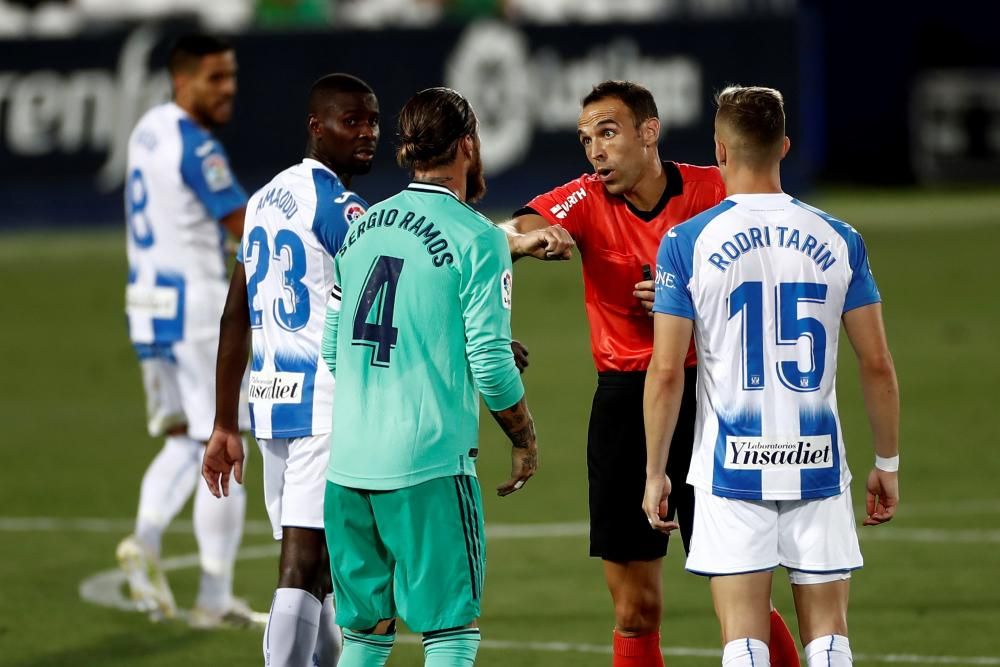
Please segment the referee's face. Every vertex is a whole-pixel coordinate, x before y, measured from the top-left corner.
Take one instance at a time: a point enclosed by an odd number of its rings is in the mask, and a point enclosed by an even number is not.
[[[643,144],[631,111],[620,99],[609,97],[591,102],[582,109],[578,122],[578,138],[596,174],[611,194],[622,194],[632,190],[642,175],[645,157]]]

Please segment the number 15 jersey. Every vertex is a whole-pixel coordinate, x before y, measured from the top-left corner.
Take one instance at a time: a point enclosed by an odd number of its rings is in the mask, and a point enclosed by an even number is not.
[[[756,500],[810,499],[837,495],[849,487],[850,477],[836,404],[835,382],[840,321],[846,311],[881,301],[862,238],[852,227],[783,193],[735,195],[670,231],[662,240],[657,262],[654,311],[693,319],[699,363],[696,432],[688,483],[722,497]]]

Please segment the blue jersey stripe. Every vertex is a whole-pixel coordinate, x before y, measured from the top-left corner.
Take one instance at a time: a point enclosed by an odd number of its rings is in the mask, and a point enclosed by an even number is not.
[[[811,436],[829,436],[832,455],[832,463],[829,467],[812,469],[804,469],[800,470],[801,482],[801,499],[820,498],[834,496],[840,494],[841,474],[841,468],[837,422],[835,415],[829,409],[823,408],[819,410],[801,411],[800,416],[800,435],[804,438]]]
[[[733,416],[717,415],[719,426],[715,449],[713,480],[713,494],[719,496],[746,499],[762,499],[762,478],[760,470],[745,470],[731,469],[726,466],[727,460],[739,456],[727,442],[727,437],[734,436],[760,437],[762,428],[760,412],[742,412]]]
[[[845,242],[848,248],[849,262],[852,272],[851,278],[845,299],[844,312],[863,306],[881,302],[881,296],[871,271],[866,246],[862,237],[853,227],[819,209],[813,207],[793,198],[792,203],[818,216],[830,225]]]
[[[723,213],[735,206],[735,202],[725,200],[719,204],[705,211],[668,231],[661,241],[657,257],[657,268],[655,280],[653,312],[675,315],[695,320],[696,312],[693,298],[688,288],[693,274],[693,263],[694,247],[698,237],[709,223]]]

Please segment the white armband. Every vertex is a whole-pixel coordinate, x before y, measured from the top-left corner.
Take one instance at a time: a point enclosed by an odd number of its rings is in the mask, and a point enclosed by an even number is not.
[[[880,470],[888,472],[898,472],[899,468],[899,455],[888,457],[882,457],[876,454],[875,461],[875,467]]]

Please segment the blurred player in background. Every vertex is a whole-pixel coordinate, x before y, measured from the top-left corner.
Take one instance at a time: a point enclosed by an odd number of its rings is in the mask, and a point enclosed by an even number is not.
[[[724,196],[724,186],[717,167],[701,167],[661,160],[658,150],[660,127],[658,111],[651,93],[639,84],[625,81],[604,81],[583,99],[577,134],[594,171],[529,201],[506,225],[513,257],[532,256],[541,259],[567,259],[574,242],[582,254],[586,308],[591,330],[591,344],[598,375],[589,428],[587,452],[590,502],[590,555],[603,558],[605,578],[615,606],[614,663],[616,667],[662,666],[659,631],[662,613],[661,564],[667,549],[667,535],[651,530],[640,507],[644,487],[646,454],[642,413],[643,385],[653,346],[652,308],[653,284],[649,266],[654,263],[660,240],[669,229],[719,202]],[[694,431],[696,358],[692,344],[685,361],[687,382],[668,472],[676,480],[686,479]],[[673,490],[669,509],[677,514],[686,551],[689,543],[694,505],[693,489],[680,481]],[[781,617],[774,611],[775,636],[787,666],[799,664],[793,640]]]
[[[323,505],[334,395],[334,380],[319,356],[328,300],[333,286],[333,258],[347,235],[349,224],[364,214],[368,204],[349,190],[353,176],[370,172],[379,136],[379,105],[370,86],[348,74],[332,74],[317,80],[309,93],[307,123],[309,138],[305,160],[281,172],[249,200],[245,232],[222,320],[217,372],[215,428],[205,454],[203,474],[214,496],[228,495],[230,475],[235,466],[235,480],[242,483],[243,448],[238,421],[240,386],[250,352],[247,335],[252,331],[253,364],[250,379],[250,407],[254,433],[263,455],[265,499],[275,538],[281,540],[279,576],[264,640],[265,664],[274,667],[315,665],[333,667],[339,653],[340,635],[334,621],[334,608],[323,522]]]
[[[836,403],[835,386],[839,329],[842,322],[858,358],[864,398],[875,440],[876,462],[867,481],[867,526],[891,520],[898,502],[898,386],[882,323],[881,299],[870,270],[864,241],[852,227],[781,192],[780,161],[788,151],[782,95],[774,89],[731,87],[719,93],[714,146],[728,195],[725,201],[671,231],[664,237],[657,259],[655,298],[655,345],[645,387],[645,413],[648,459],[644,510],[651,525],[665,532],[677,526],[665,519],[671,481],[662,473],[672,449],[671,439],[689,379],[683,369],[693,329],[700,356],[696,437],[688,480],[696,489],[697,503],[688,570],[709,577],[724,644],[723,664],[732,667],[766,667],[769,663],[769,602],[773,569],[780,564],[788,569],[809,667],[843,667],[853,662],[846,629],[850,572],[862,564],[849,490],[850,477]]]
[[[132,596],[141,608],[159,617],[173,617],[176,604],[159,563],[162,532],[195,491],[194,530],[200,550],[201,576],[197,600],[189,620],[196,628],[249,623],[255,618],[243,602],[231,597],[234,561],[241,540],[245,506],[244,489],[236,484],[227,498],[217,501],[203,484],[195,492],[203,447],[213,431],[214,371],[219,332],[218,324],[225,299],[227,282],[223,244],[226,230],[237,238],[241,235],[247,197],[230,170],[225,152],[210,131],[231,119],[236,88],[236,61],[233,49],[226,43],[210,36],[190,35],[178,39],[171,49],[168,63],[175,99],[148,111],[133,130],[128,146],[128,170],[125,188],[129,274],[126,301],[130,337],[139,358],[146,393],[149,434],[167,439],[143,477],[135,533],[118,544],[117,557],[128,578]]]
[[[520,489],[538,468],[534,428],[510,346],[511,262],[505,234],[464,202],[475,201],[485,192],[476,117],[469,103],[453,89],[430,88],[412,97],[400,112],[398,162],[413,173],[413,182],[402,192],[378,204],[353,225],[335,260],[335,284],[322,351],[338,386],[325,504],[325,525],[337,603],[337,620],[344,629],[343,667],[384,666],[393,645],[397,615],[423,637],[426,666],[472,666],[481,640],[477,623],[484,580],[485,542],[481,494],[477,479],[479,392],[512,443],[512,475],[496,489],[502,497]]]

